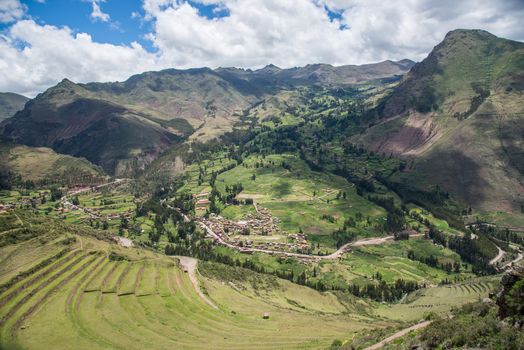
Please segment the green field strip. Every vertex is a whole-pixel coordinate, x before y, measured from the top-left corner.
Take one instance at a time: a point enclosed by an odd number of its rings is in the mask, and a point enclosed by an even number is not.
[[[103,266],[98,270],[96,274],[91,277],[89,281],[85,284],[83,291],[85,292],[100,291],[105,277],[110,270],[111,270],[113,266],[109,260],[106,260]]]
[[[67,249],[41,263],[42,266],[37,265],[32,269],[20,274],[2,286],[7,289],[1,294],[0,301],[0,308],[19,293],[41,279],[46,277],[58,268],[72,259],[80,253],[80,251],[71,251]]]
[[[465,293],[470,294],[474,293],[474,292],[471,287],[467,284],[463,284],[463,285],[465,292]]]
[[[48,277],[48,278],[40,282],[39,278],[36,282],[37,286],[28,291],[24,293],[18,293],[14,294],[4,307],[0,309],[0,327],[4,320],[8,318],[18,309],[34,295],[58,278],[69,271],[75,266],[88,257],[86,255],[82,255],[77,257],[70,262],[64,267],[63,267],[58,271],[54,271]],[[25,289],[30,289],[31,285]],[[9,304],[11,306],[9,309]]]
[[[478,286],[476,283],[473,283],[469,285],[475,294],[476,293],[482,293],[482,291]]]
[[[159,270],[158,278],[157,283],[157,290],[159,294],[163,297],[168,296],[175,293],[175,287],[171,288],[169,286],[169,279],[170,281],[168,274],[171,273],[171,268],[161,267]]]
[[[119,281],[127,272],[130,266],[130,262],[124,261],[122,262],[118,262],[114,264],[114,268],[110,271],[108,273],[105,278],[101,289],[103,293],[116,293],[117,287]]]
[[[158,293],[158,286],[159,272],[160,268],[157,264],[153,263],[146,264],[142,273],[141,273],[139,282],[136,291],[136,296],[145,296],[153,294]]]
[[[144,266],[144,262],[131,262],[128,271],[119,282],[117,286],[117,293],[119,296],[123,295],[132,294],[134,293],[137,285],[137,281],[139,280],[141,272]]]
[[[26,305],[18,305],[15,312],[9,317],[13,316],[12,324],[6,324],[4,329],[2,329],[3,333],[7,329],[9,329],[9,335],[12,339],[16,339],[16,333],[24,321],[48,300],[57,291],[73,279],[79,276],[85,269],[96,261],[96,256],[89,256],[82,260],[76,265],[67,271],[67,273],[61,275],[59,279],[57,279],[52,283],[47,283],[45,287],[28,296],[35,296],[36,298],[29,303],[23,303]]]

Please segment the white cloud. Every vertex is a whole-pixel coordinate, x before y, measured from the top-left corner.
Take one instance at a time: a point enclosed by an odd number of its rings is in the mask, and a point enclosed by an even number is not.
[[[158,68],[155,56],[147,52],[137,43],[133,43],[129,46],[95,43],[90,35],[85,33],[74,33],[68,27],[60,28],[48,25],[42,26],[31,20],[22,20],[13,25],[6,36],[0,37],[0,77],[0,91],[10,91],[22,93],[29,96],[33,96],[66,77],[78,82],[123,80],[135,73]]]
[[[519,24],[524,15],[524,5],[521,0],[492,1],[470,0],[409,0],[395,1],[373,0],[195,0],[208,5],[215,4],[220,10],[227,9],[228,15],[211,19],[200,16],[196,8],[181,0],[144,0],[142,20],[151,21],[151,33],[144,33],[158,51],[150,53],[136,43],[127,46],[96,43],[87,33],[74,33],[71,29],[38,24],[31,20],[18,20],[0,39],[0,77],[0,91],[13,91],[32,95],[66,77],[77,82],[122,80],[135,73],[171,67],[182,68],[205,66],[231,66],[257,68],[272,63],[284,67],[304,65],[308,63],[355,64],[374,62],[386,59],[423,59],[435,44],[441,41],[447,31],[457,28],[481,28],[500,36],[524,41],[524,27]],[[324,6],[342,12],[340,20],[330,20]],[[19,18],[23,13],[15,15],[8,18]],[[0,0],[1,5],[11,0]]]
[[[26,9],[25,5],[21,4],[19,0],[0,0],[0,23],[7,23],[12,22],[22,17],[25,13]]]
[[[99,4],[100,0],[96,0],[92,1],[92,12],[90,16],[93,21],[99,21],[106,22],[110,21],[110,15],[106,13],[102,12],[102,11]]]
[[[420,60],[440,41],[449,30],[460,28],[482,28],[501,36],[524,40],[524,29],[519,23],[524,16],[524,4],[519,0],[502,2],[496,1],[465,0],[460,2],[448,0],[409,0],[395,1],[373,0],[298,0],[292,1],[270,0],[201,0],[206,3],[215,3],[228,9],[231,14],[227,17],[211,20],[199,16],[197,10],[185,2],[173,0],[145,0],[144,5],[146,16],[154,20],[154,31],[151,36],[153,42],[174,65],[185,67],[199,65],[256,67],[271,63],[286,67],[316,62],[322,62],[335,64],[364,63],[389,59],[410,58]],[[330,21],[323,5],[343,12],[341,20]],[[339,30],[343,24],[348,30]]]

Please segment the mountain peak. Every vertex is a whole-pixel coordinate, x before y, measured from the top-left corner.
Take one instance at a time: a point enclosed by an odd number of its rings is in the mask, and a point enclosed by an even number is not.
[[[267,73],[278,72],[282,70],[282,69],[277,66],[273,64],[269,64],[267,65],[261,69],[257,70],[260,72],[269,72]]]
[[[444,39],[444,41],[447,39],[459,37],[485,37],[496,38],[496,36],[484,30],[478,29],[462,29],[458,29],[452,30],[447,33]]]

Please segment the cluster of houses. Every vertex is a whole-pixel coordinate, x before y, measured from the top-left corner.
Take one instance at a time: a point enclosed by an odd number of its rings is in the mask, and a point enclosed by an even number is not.
[[[12,203],[0,203],[0,213],[4,213],[10,210],[10,209],[14,209],[16,206],[16,204]]]
[[[210,202],[208,198],[209,196],[209,192],[203,192],[192,196],[195,200],[195,209],[199,209],[204,210],[209,206]]]
[[[285,232],[281,232],[278,226],[279,219],[271,215],[268,209],[256,206],[257,214],[247,214],[243,220],[237,221],[226,219],[219,215],[211,214],[208,219],[201,218],[202,221],[217,235],[222,239],[242,251],[246,251],[252,248],[275,251],[303,252],[308,250],[309,246],[308,242],[304,234],[288,234]],[[262,241],[249,239],[247,236],[270,236],[277,232],[285,235],[293,241],[289,242]],[[246,235],[246,239],[241,237]]]

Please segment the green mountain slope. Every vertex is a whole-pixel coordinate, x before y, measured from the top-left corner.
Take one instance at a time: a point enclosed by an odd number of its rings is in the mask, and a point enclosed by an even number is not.
[[[12,93],[0,93],[0,121],[1,121],[14,115],[17,111],[22,110],[25,104],[28,100],[30,99],[26,97],[18,94]]]
[[[524,200],[523,176],[524,172],[524,107],[522,103],[524,90],[524,44],[500,38],[481,30],[456,30],[447,34],[443,42],[436,46],[426,59],[414,66],[403,83],[386,99],[381,107],[382,119],[362,136],[356,136],[353,140],[379,152],[399,155],[412,161],[403,178],[411,183],[426,188],[436,182],[467,205],[480,209],[510,211],[519,209]]]

